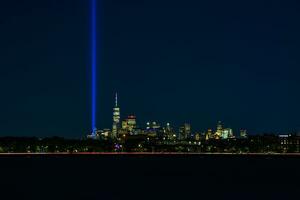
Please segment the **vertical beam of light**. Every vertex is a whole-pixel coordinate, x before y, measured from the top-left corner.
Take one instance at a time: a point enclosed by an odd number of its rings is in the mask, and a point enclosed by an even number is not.
[[[91,0],[91,44],[91,48],[92,52],[91,53],[92,57],[91,59],[92,61],[91,66],[92,92],[91,96],[92,102],[92,127],[93,135],[95,135],[96,123],[96,111],[97,107],[96,103],[97,99],[97,86],[96,88],[97,83],[97,79],[96,72],[97,74],[96,61],[96,52],[97,54],[96,47],[97,40],[96,35],[96,0]]]

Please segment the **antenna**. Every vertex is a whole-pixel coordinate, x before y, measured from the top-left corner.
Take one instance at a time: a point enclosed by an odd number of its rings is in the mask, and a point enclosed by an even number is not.
[[[115,107],[118,107],[118,100],[117,91],[115,94]]]

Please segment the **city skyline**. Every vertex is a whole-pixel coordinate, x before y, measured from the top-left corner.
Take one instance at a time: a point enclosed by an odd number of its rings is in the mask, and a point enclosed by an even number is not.
[[[207,127],[201,130],[194,129],[190,128],[192,127],[188,120],[183,122],[180,124],[174,124],[169,121],[165,121],[163,123],[154,119],[149,120],[145,122],[141,122],[137,120],[137,117],[134,112],[122,114],[118,99],[118,92],[115,93],[114,105],[112,109],[112,128],[106,127],[97,127],[87,134],[88,136],[94,138],[98,137],[99,139],[99,134],[104,134],[108,137],[114,139],[120,138],[120,135],[137,135],[150,134],[146,131],[153,128],[156,136],[160,130],[164,132],[169,129],[172,139],[180,139],[178,140],[187,139],[194,139],[198,137],[208,140],[209,139],[218,139],[241,138],[247,138],[248,135],[262,135],[266,134],[289,135],[299,135],[300,133],[299,131],[280,132],[261,132],[257,133],[253,132],[248,132],[246,127],[235,127],[233,128],[222,121],[218,120],[215,124],[215,126]],[[134,120],[132,125],[127,124],[129,120]],[[188,133],[184,133],[185,136],[182,136],[182,132],[186,132],[186,129],[188,129]],[[131,128],[127,129],[129,125]]]
[[[93,109],[97,116],[97,127],[106,127],[111,129],[111,110],[114,106],[113,97],[116,90],[121,98],[119,103],[123,113],[136,115],[139,123],[155,120],[164,124],[168,122],[178,126],[188,121],[194,130],[205,130],[210,127],[215,127],[216,122],[220,120],[233,129],[245,128],[250,133],[278,133],[299,132],[300,95],[298,87],[300,83],[298,78],[299,70],[298,45],[300,44],[298,22],[300,6],[298,2],[274,1],[269,0],[245,2],[235,1],[188,1],[184,2],[175,0],[116,1],[97,1],[97,72],[97,108]],[[1,45],[0,74],[1,95],[0,136],[47,136],[80,137],[91,130],[92,119],[91,114],[91,55],[91,2],[78,0],[42,1],[33,0],[24,2],[17,0],[3,2],[0,9],[2,25],[0,36]]]

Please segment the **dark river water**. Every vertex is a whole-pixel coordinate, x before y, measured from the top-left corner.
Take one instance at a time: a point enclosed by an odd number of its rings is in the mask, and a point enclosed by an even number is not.
[[[37,199],[42,200],[46,199],[59,200],[75,200],[79,199],[90,200],[124,199],[137,200],[149,199],[153,200],[162,199],[201,199],[205,200],[224,199],[237,200],[252,199],[300,199],[300,157],[292,156],[249,156],[209,155],[203,156],[195,155],[78,155],[63,156],[0,156],[0,200],[32,200]]]

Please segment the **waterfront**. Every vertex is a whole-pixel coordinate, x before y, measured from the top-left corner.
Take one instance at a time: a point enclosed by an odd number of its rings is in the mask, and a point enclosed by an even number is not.
[[[300,156],[264,155],[224,155],[220,154],[208,155],[184,154],[168,155],[164,154],[158,155],[142,154],[92,155],[73,154],[65,155],[58,154],[40,155],[23,155],[14,156],[0,156],[1,183],[0,181],[1,197],[12,199],[93,199],[199,199],[295,199],[299,186],[300,172]]]

